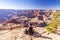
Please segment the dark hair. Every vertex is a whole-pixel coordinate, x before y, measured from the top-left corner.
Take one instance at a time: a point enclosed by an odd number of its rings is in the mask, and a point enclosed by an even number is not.
[[[31,26],[34,24],[30,23],[30,27]]]
[[[31,26],[28,31],[29,33],[29,35],[33,35],[33,28]]]

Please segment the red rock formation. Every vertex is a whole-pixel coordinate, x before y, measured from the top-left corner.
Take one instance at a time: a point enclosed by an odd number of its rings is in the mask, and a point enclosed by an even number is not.
[[[39,11],[37,9],[34,14],[35,16],[39,16]]]
[[[3,22],[2,24],[5,25],[8,23],[12,23],[19,24],[21,22],[15,21],[18,19],[11,19],[13,20]]]

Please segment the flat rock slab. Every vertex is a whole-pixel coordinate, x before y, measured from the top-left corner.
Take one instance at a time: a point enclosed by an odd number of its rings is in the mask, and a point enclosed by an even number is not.
[[[60,35],[55,34],[51,33],[49,35],[46,33],[48,33],[44,28],[40,28],[36,27],[38,28],[34,28],[34,31],[38,32],[33,34],[35,35],[30,36],[32,35],[28,35],[24,33],[24,32],[26,28],[19,28],[11,30],[8,30],[0,31],[0,40],[59,40],[60,39]],[[43,34],[41,34],[42,32]],[[44,32],[45,33],[43,33],[43,32]],[[41,36],[38,36],[39,35]]]

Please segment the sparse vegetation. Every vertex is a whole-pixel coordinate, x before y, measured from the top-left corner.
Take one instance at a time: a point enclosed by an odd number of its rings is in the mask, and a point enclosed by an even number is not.
[[[60,27],[60,18],[59,20],[60,16],[60,11],[56,12],[53,14],[51,23],[47,26],[46,25],[46,29],[50,32],[55,33],[56,30],[59,25]]]

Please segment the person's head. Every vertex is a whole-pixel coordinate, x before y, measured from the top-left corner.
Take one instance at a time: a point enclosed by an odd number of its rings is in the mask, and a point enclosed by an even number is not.
[[[31,26],[34,24],[30,23],[30,27]]]

